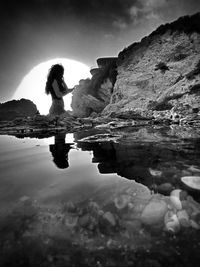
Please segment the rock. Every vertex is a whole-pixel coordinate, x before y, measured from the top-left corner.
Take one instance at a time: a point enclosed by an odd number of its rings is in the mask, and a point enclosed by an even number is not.
[[[119,209],[119,210],[124,208],[127,207],[127,206],[130,201],[131,197],[128,195],[120,195],[118,196],[114,199],[114,202],[117,209]]]
[[[195,222],[196,221],[190,220],[190,223],[191,227],[197,230],[199,230],[200,229],[200,225]]]
[[[22,118],[24,117],[33,116],[39,113],[35,104],[31,101],[27,99],[23,99],[19,100],[14,100],[10,101],[0,104],[0,121],[2,120],[6,120],[10,121],[20,117]]]
[[[30,197],[26,196],[24,196],[20,198],[20,201],[23,202],[30,200]]]
[[[71,201],[67,202],[64,206],[64,212],[66,209],[67,212],[72,213],[76,213],[77,211],[77,206],[72,202]]]
[[[180,19],[169,24],[163,25],[147,37],[143,38],[140,42],[132,44],[119,53],[117,64],[117,71],[118,73],[109,105],[106,106],[102,113],[104,115],[112,116],[112,114],[122,114],[128,110],[132,110],[132,116],[142,116],[143,113],[150,114],[157,113],[157,118],[161,113],[161,119],[169,120],[173,123],[180,123],[184,120],[189,121],[200,120],[196,116],[198,111],[200,99],[199,89],[200,79],[199,71],[200,49],[199,38],[200,40],[200,33],[197,23],[200,19],[200,12],[192,16],[187,16]],[[166,67],[163,72],[163,68],[155,70],[158,64]],[[182,25],[187,25],[190,29],[186,28]]]
[[[169,195],[173,189],[174,188],[172,184],[170,183],[164,183],[157,186],[157,191],[162,194],[167,195]]]
[[[68,214],[65,218],[65,225],[70,228],[74,228],[77,224],[78,220],[78,216],[74,215],[72,215]]]
[[[162,171],[157,170],[150,168],[149,167],[149,171],[151,175],[157,177],[161,177],[162,173]]]
[[[80,217],[79,216],[78,222],[81,227],[85,228],[89,226],[91,221],[90,216],[89,214],[86,214],[84,215]]]
[[[181,178],[181,180],[183,183],[184,184],[193,189],[200,190],[200,176],[185,176]]]
[[[173,207],[177,210],[181,210],[182,208],[182,204],[179,198],[175,196],[170,196],[170,200]]]
[[[79,140],[77,141],[82,143],[87,142],[85,143],[89,142],[93,143],[96,142],[96,143],[103,142],[113,142],[120,138],[121,136],[122,135],[112,134],[97,134],[92,136],[90,136]]]
[[[109,235],[116,230],[117,222],[115,216],[110,212],[108,211],[103,214],[103,215],[99,217],[99,228],[100,232],[104,234]]]
[[[111,212],[107,211],[109,212],[106,212],[103,216],[104,219],[107,220],[108,223],[112,226],[116,226],[116,220],[114,216]]]
[[[186,210],[181,210],[177,212],[177,217],[181,226],[185,227],[189,227],[190,225],[190,223],[189,216]]]
[[[180,198],[180,194],[181,190],[180,189],[176,189],[172,191],[170,195],[170,199],[171,203],[175,209],[180,210],[182,209],[182,204]]]
[[[173,233],[177,233],[180,229],[180,224],[177,216],[173,211],[169,211],[165,214],[164,221],[165,225],[165,229],[169,232]]]
[[[106,58],[102,58],[99,60],[103,60],[104,63],[101,68],[95,68],[91,70],[92,77],[91,79],[81,80],[75,88],[73,92],[72,101],[72,106],[74,115],[81,117],[87,117],[94,113],[98,114],[109,104],[111,96],[113,90],[113,86],[116,80],[117,73],[116,68],[116,62],[117,58],[112,58],[112,60]]]
[[[141,216],[141,220],[143,224],[148,225],[152,225],[162,223],[164,220],[165,213],[167,212],[167,205],[163,200],[157,201],[153,200],[149,202],[149,203],[144,209]]]

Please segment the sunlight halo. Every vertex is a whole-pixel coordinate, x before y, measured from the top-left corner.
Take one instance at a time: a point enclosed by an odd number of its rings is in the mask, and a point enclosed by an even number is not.
[[[40,114],[44,115],[48,114],[51,103],[51,96],[45,94],[45,87],[48,71],[52,65],[57,64],[62,64],[65,70],[64,74],[64,78],[66,83],[69,88],[73,87],[79,83],[79,80],[89,78],[91,77],[90,70],[88,66],[84,64],[74,60],[63,58],[54,58],[56,59],[49,60],[41,63],[36,66],[26,75],[25,75],[20,84],[17,88],[12,98],[17,100],[23,98],[32,100],[36,105],[40,113]],[[71,110],[71,99],[72,95],[71,93],[64,97],[65,106],[65,110]]]

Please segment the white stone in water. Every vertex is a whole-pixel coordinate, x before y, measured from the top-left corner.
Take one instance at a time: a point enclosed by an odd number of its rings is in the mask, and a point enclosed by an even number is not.
[[[175,209],[180,210],[182,209],[182,204],[179,198],[175,196],[170,196],[170,200],[172,205]]]
[[[185,176],[181,178],[181,180],[184,184],[193,189],[195,189],[200,190],[200,176]]]
[[[142,223],[147,225],[151,225],[163,222],[163,219],[165,214],[167,210],[167,204],[163,201],[157,201],[153,200],[145,207],[142,213],[141,218]]]
[[[149,171],[152,176],[161,177],[162,173],[161,171],[150,168],[149,167]]]
[[[180,194],[182,190],[180,189],[176,189],[172,191],[170,195],[170,196],[174,196],[180,198]]]
[[[175,233],[177,233],[180,229],[180,225],[177,215],[172,211],[168,211],[165,215],[164,219],[165,225],[165,229],[170,232]]]

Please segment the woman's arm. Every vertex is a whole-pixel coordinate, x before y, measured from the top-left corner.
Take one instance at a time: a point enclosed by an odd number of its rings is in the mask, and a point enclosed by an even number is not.
[[[71,89],[70,90],[64,81],[63,79],[62,84],[63,86],[65,90],[64,89],[63,95],[65,95],[72,92],[73,90],[73,88]]]

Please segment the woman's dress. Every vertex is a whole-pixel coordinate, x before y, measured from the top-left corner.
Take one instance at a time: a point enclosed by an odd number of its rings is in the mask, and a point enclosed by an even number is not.
[[[51,94],[52,100],[52,104],[49,111],[49,114],[54,116],[63,114],[64,112],[65,114],[64,103],[63,96],[66,95],[67,91],[66,90],[68,89],[65,83],[62,84],[63,88],[60,88],[60,86],[56,80],[54,79],[53,83],[52,84],[50,92]],[[65,89],[63,90],[61,92],[61,89]]]

